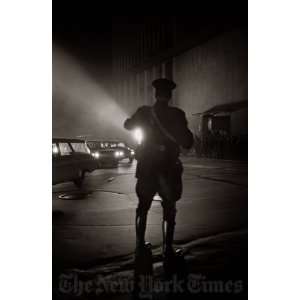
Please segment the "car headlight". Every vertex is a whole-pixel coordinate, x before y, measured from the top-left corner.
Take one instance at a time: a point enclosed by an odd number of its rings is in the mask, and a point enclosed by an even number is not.
[[[124,152],[122,151],[120,151],[119,154],[119,156],[122,156],[120,157],[124,156]]]
[[[133,150],[131,150],[130,153],[131,155],[135,155],[135,151]]]
[[[99,159],[100,155],[100,153],[99,152],[96,152],[92,153],[92,155],[94,158]]]
[[[119,152],[117,150],[115,153],[114,151],[114,156],[117,157],[119,157]]]

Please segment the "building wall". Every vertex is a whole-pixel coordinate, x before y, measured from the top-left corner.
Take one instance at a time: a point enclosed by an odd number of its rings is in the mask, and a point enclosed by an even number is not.
[[[175,91],[172,103],[185,111],[191,128],[196,132],[199,125],[199,118],[192,115],[209,109],[216,105],[248,100],[248,77],[247,30],[245,26],[239,26],[226,31],[218,29],[218,33],[209,37],[209,33],[205,35],[197,42],[197,29],[190,40],[195,42],[197,46],[190,47],[191,43],[186,43],[187,36],[184,24],[170,19],[165,24],[160,22],[148,23],[137,27],[131,24],[123,24],[117,27],[114,42],[114,86],[113,93],[117,103],[130,116],[140,105],[152,105],[155,100],[153,96],[154,92],[151,84],[153,80],[162,77],[172,79],[179,85]],[[231,114],[232,125],[231,132],[237,134],[244,134],[247,130],[247,110]],[[192,24],[189,28],[188,32],[198,27]],[[207,32],[215,32],[213,28]]]
[[[201,112],[211,108],[216,105],[234,102],[244,101],[248,101],[248,73],[247,34],[241,29],[224,33],[174,58],[174,80],[178,85],[175,94],[175,104],[185,111],[192,127],[197,127],[198,118],[192,116],[193,114]],[[238,133],[246,132],[247,119],[246,121],[247,112],[233,113],[232,132]]]

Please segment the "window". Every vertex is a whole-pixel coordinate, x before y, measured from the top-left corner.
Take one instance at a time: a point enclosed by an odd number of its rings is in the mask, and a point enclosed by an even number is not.
[[[71,143],[73,150],[78,153],[89,153],[89,152],[85,144],[86,143]]]
[[[72,150],[69,144],[67,143],[59,143],[59,147],[61,155],[64,156],[70,155],[72,154]]]

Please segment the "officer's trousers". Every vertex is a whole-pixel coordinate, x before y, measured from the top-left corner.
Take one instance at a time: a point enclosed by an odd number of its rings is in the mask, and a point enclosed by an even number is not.
[[[137,210],[137,215],[143,216],[146,215],[152,204],[153,198],[156,193],[160,196],[162,200],[163,214],[163,220],[175,225],[176,209],[176,202],[181,198],[182,192],[182,168],[181,163],[173,169],[169,169],[162,172],[154,172],[148,176],[144,176],[138,177],[136,188],[136,192],[139,199]]]

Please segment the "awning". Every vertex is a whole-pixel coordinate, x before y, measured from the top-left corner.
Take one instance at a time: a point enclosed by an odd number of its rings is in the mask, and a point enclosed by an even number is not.
[[[246,100],[244,101],[234,102],[225,104],[217,105],[203,112],[192,114],[195,115],[212,115],[220,113],[229,113],[237,111],[248,107],[248,101]]]

